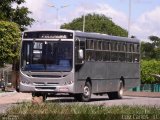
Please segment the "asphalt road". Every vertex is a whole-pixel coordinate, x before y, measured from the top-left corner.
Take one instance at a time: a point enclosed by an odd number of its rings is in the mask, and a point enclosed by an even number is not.
[[[91,101],[89,102],[77,102],[71,97],[51,97],[47,98],[47,102],[55,103],[70,104],[74,104],[76,103],[81,104],[98,105],[102,105],[108,107],[106,106],[121,105],[133,105],[150,106],[159,106],[160,108],[160,98],[156,98],[140,97],[136,97],[124,96],[124,98],[123,99],[115,100],[109,100],[107,95],[103,96],[94,96],[93,94]],[[5,111],[13,105],[17,105],[19,103],[27,101],[27,102],[31,102],[32,99],[31,94],[22,93],[18,93],[14,92],[8,94],[0,95],[0,113],[5,113]]]
[[[113,100],[109,100],[107,95],[102,96],[98,96],[92,95],[92,98],[90,102],[77,102],[71,97],[66,97],[68,98],[63,97],[59,98],[47,98],[47,101],[50,102],[56,103],[57,102],[68,104],[80,103],[81,104],[89,104],[98,105],[111,106],[115,105],[113,106],[118,105],[134,105],[149,106],[159,106],[160,108],[160,98],[154,98],[142,97],[138,97],[124,96],[123,99]]]

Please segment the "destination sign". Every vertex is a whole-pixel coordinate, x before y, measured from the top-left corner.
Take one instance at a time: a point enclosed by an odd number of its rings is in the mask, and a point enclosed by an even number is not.
[[[73,39],[73,33],[69,32],[61,32],[47,31],[40,31],[36,32],[25,32],[23,38],[30,39],[34,39],[32,38],[39,39]]]
[[[42,34],[42,36],[40,36],[41,38],[48,39],[67,39],[67,35],[58,35],[46,34]]]

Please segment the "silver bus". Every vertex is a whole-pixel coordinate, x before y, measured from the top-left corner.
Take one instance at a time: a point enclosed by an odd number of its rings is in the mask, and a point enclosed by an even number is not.
[[[140,67],[139,63],[140,59],[140,41],[135,38],[129,38],[96,33],[90,33],[77,31],[67,30],[58,30],[24,31],[22,38],[20,66],[20,91],[32,93],[33,96],[43,96],[44,101],[48,95],[63,93],[73,96],[76,100],[81,101],[89,101],[91,98],[91,94],[99,95],[108,94],[109,99],[121,99],[123,95],[124,90],[140,85]]]

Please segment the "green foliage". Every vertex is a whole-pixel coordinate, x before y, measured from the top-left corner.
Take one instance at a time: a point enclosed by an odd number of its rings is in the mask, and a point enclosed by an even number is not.
[[[33,19],[29,17],[28,18],[28,14],[32,14],[31,13],[28,9],[29,8],[24,7],[20,7],[18,6],[26,1],[24,0],[1,0],[0,3],[0,20],[9,21],[15,22],[15,23],[19,24],[20,27],[22,31],[26,29],[26,26],[31,25],[34,20],[35,19]],[[17,7],[15,9],[12,7],[13,3],[17,4]]]
[[[127,31],[123,29],[119,26],[114,23],[111,19],[103,15],[95,14],[89,14],[85,16],[86,21],[85,26],[85,31],[88,32],[94,32],[106,34],[118,36],[127,36]],[[77,18],[72,21],[72,22],[67,24],[67,23],[62,25],[61,28],[64,29],[78,30],[82,31],[83,27],[83,16],[79,17],[81,18]]]
[[[154,59],[155,57],[154,45],[153,44],[148,42],[146,43],[147,42],[142,42],[141,45],[141,55],[142,59]]]
[[[119,106],[112,106],[96,105],[74,104],[70,105],[66,104],[55,103],[51,102],[53,103],[46,103],[38,105],[34,105],[30,103],[26,103],[20,104],[14,107],[7,111],[6,115],[17,115],[17,120],[33,120],[31,119],[38,120],[65,120],[91,120],[120,120],[127,119],[125,120],[131,119],[131,120],[136,118],[140,120],[140,116],[149,120],[154,118],[154,117],[156,114],[159,119],[160,112],[160,108],[155,106],[129,106],[125,105]]]
[[[147,60],[151,59],[155,59],[160,60],[160,38],[156,36],[149,36],[149,38],[151,42],[142,42],[141,45],[141,53],[142,59],[149,59]]]
[[[149,36],[149,38],[152,42],[152,43],[155,47],[159,47],[160,49],[160,38],[156,36]]]
[[[142,60],[141,63],[141,77],[142,83],[146,83],[150,84],[155,83],[160,83],[160,80],[153,75],[158,74],[160,74],[160,61],[152,60]]]
[[[14,60],[18,58],[19,54],[20,42],[21,33],[18,25],[12,22],[0,21],[0,65],[3,65],[4,62],[12,62],[13,60],[14,58]]]

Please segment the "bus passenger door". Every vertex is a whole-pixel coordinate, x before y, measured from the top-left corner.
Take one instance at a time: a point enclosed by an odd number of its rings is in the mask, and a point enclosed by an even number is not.
[[[82,92],[82,89],[79,89],[81,88],[79,87],[84,85],[84,80],[85,82],[86,76],[82,73],[84,72],[85,58],[85,40],[82,38],[78,38],[77,36],[75,43],[75,80],[78,81],[74,83],[76,83],[75,88],[76,92]],[[82,56],[84,57],[81,57],[81,59],[79,54],[83,54]]]

